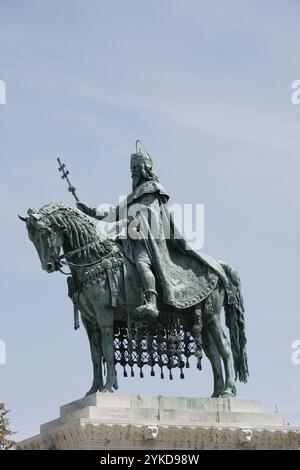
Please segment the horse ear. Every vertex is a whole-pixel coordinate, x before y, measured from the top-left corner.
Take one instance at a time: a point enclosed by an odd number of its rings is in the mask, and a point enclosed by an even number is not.
[[[26,222],[27,222],[28,216],[24,216],[18,215],[18,218],[23,221]]]

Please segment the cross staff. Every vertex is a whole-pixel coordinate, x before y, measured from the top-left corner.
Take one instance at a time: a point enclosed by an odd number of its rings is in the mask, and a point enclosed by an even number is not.
[[[66,180],[68,184],[68,191],[72,193],[76,201],[78,202],[79,200],[78,196],[76,194],[76,189],[71,183],[68,176],[70,173],[71,172],[67,169],[66,168],[65,164],[62,163],[60,159],[61,158],[57,158],[58,164],[59,162],[59,166],[58,170],[63,173],[62,174],[61,178]]]

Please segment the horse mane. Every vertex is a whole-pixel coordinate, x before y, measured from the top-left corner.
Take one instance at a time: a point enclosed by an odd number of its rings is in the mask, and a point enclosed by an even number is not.
[[[97,230],[97,226],[94,220],[86,215],[81,211],[66,204],[61,202],[52,202],[42,207],[39,211],[40,214],[48,219],[51,225],[56,229],[63,233],[67,238],[70,250],[75,250],[89,244],[85,249],[78,253],[79,258],[88,259],[93,253],[100,258],[110,252],[115,244],[115,242],[105,233],[103,231]]]

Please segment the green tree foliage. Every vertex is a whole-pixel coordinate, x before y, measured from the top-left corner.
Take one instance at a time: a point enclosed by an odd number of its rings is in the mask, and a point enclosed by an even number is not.
[[[10,410],[6,410],[4,403],[0,403],[0,450],[4,450],[15,449],[15,441],[11,440],[10,437],[16,433],[9,429],[9,420],[6,415],[9,411]]]

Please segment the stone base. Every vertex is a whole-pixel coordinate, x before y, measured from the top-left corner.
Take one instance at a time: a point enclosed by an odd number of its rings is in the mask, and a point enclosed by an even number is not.
[[[41,426],[39,435],[19,442],[17,448],[22,450],[35,449],[92,449],[101,450],[140,449],[145,450],[158,449],[169,450],[173,449],[188,450],[213,449],[300,449],[300,428],[285,426],[283,418],[277,414],[263,413],[257,400],[241,400],[233,398],[220,398],[176,397],[97,393],[60,407],[60,417]]]

